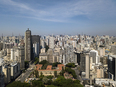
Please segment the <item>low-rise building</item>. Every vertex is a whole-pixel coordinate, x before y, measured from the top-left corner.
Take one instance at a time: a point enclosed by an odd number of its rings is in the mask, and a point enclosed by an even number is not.
[[[56,70],[57,74],[58,76],[62,70],[62,68],[64,68],[66,67],[62,64],[58,64],[57,68],[53,69],[52,70],[52,65],[48,65],[46,69],[42,69],[42,64],[38,64],[37,66],[36,64],[36,70],[38,70],[40,76],[42,73],[42,75],[47,76],[51,75],[54,76],[54,73]]]

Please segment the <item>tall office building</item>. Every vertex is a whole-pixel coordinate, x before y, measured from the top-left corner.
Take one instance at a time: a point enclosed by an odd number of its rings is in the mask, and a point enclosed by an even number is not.
[[[108,70],[109,78],[115,81],[116,81],[116,55],[109,55],[108,58]]]
[[[25,36],[25,59],[26,61],[30,61],[31,59],[31,41],[32,43],[31,38],[31,30],[30,32],[29,27],[27,31],[26,29]]]
[[[100,60],[98,56],[98,51],[94,50],[91,50],[90,53],[90,57],[92,57],[92,59],[93,63],[98,64]]]
[[[25,60],[24,56],[25,58],[24,53],[24,47],[18,47],[18,51],[17,49],[18,53],[18,60],[20,64],[20,68],[22,71],[25,67],[24,58]]]
[[[88,51],[82,53],[81,53],[80,57],[81,55],[80,65],[80,69],[82,73],[81,74],[82,78],[84,78],[89,79],[90,73],[90,60],[89,55],[90,55]]]
[[[38,35],[33,35],[31,36],[32,40],[32,43],[33,47],[32,51],[32,55],[31,56],[33,60],[35,57],[39,57],[40,49],[40,36]]]

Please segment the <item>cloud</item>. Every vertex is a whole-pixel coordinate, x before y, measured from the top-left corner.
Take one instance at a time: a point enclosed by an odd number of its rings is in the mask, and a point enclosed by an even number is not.
[[[116,13],[115,9],[116,7],[113,1],[109,0],[73,0],[65,2],[55,3],[52,4],[56,4],[52,6],[48,5],[45,6],[44,4],[44,8],[45,9],[41,8],[42,2],[40,6],[35,7],[30,3],[27,2],[26,4],[19,2],[14,1],[16,0],[1,0],[0,2],[5,5],[10,7],[14,13],[16,12],[20,13],[16,15],[19,15],[23,17],[32,18],[40,20],[49,21],[60,22],[64,22],[68,21],[73,17],[83,15],[90,19],[106,19],[107,17],[111,17],[111,16],[115,17]],[[9,8],[6,9],[9,10]],[[25,15],[27,16],[24,16]]]

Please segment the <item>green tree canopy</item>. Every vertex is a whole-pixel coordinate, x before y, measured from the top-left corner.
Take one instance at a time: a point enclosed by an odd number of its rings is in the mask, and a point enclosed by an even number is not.
[[[47,77],[43,77],[42,82],[45,84],[49,83],[48,82],[48,78]]]
[[[42,61],[38,63],[44,65],[48,63],[50,63],[46,60],[42,60],[44,61]]]
[[[75,67],[75,63],[70,63],[66,64],[66,67],[74,68]]]
[[[71,75],[75,78],[77,78],[77,76],[75,72],[75,71],[68,67],[66,67],[65,70],[67,72],[70,74],[73,74]]]
[[[59,86],[51,85],[46,86],[49,87],[57,87]]]
[[[22,83],[19,81],[16,81],[12,82],[12,83],[7,85],[6,87],[31,87],[31,85],[27,83]]]
[[[41,82],[43,81],[37,80],[33,80],[32,83],[32,87],[45,87],[43,83]]]
[[[52,64],[53,67],[57,67],[58,64],[62,64],[58,62],[56,62]]]
[[[49,48],[49,46],[47,45],[45,45],[45,52],[47,52]]]

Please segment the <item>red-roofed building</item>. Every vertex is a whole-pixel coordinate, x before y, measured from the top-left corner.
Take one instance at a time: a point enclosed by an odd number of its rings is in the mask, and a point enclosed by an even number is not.
[[[40,70],[42,66],[42,64],[37,64],[36,66],[36,70]]]
[[[38,70],[40,76],[41,74],[41,73],[45,76],[51,75],[54,76],[54,71],[57,71],[57,75],[59,75],[62,70],[62,68],[64,68],[66,67],[62,64],[58,64],[58,67],[56,69],[52,69],[52,65],[48,65],[46,69],[41,69],[42,65],[43,64],[40,64],[36,65],[36,70]]]

